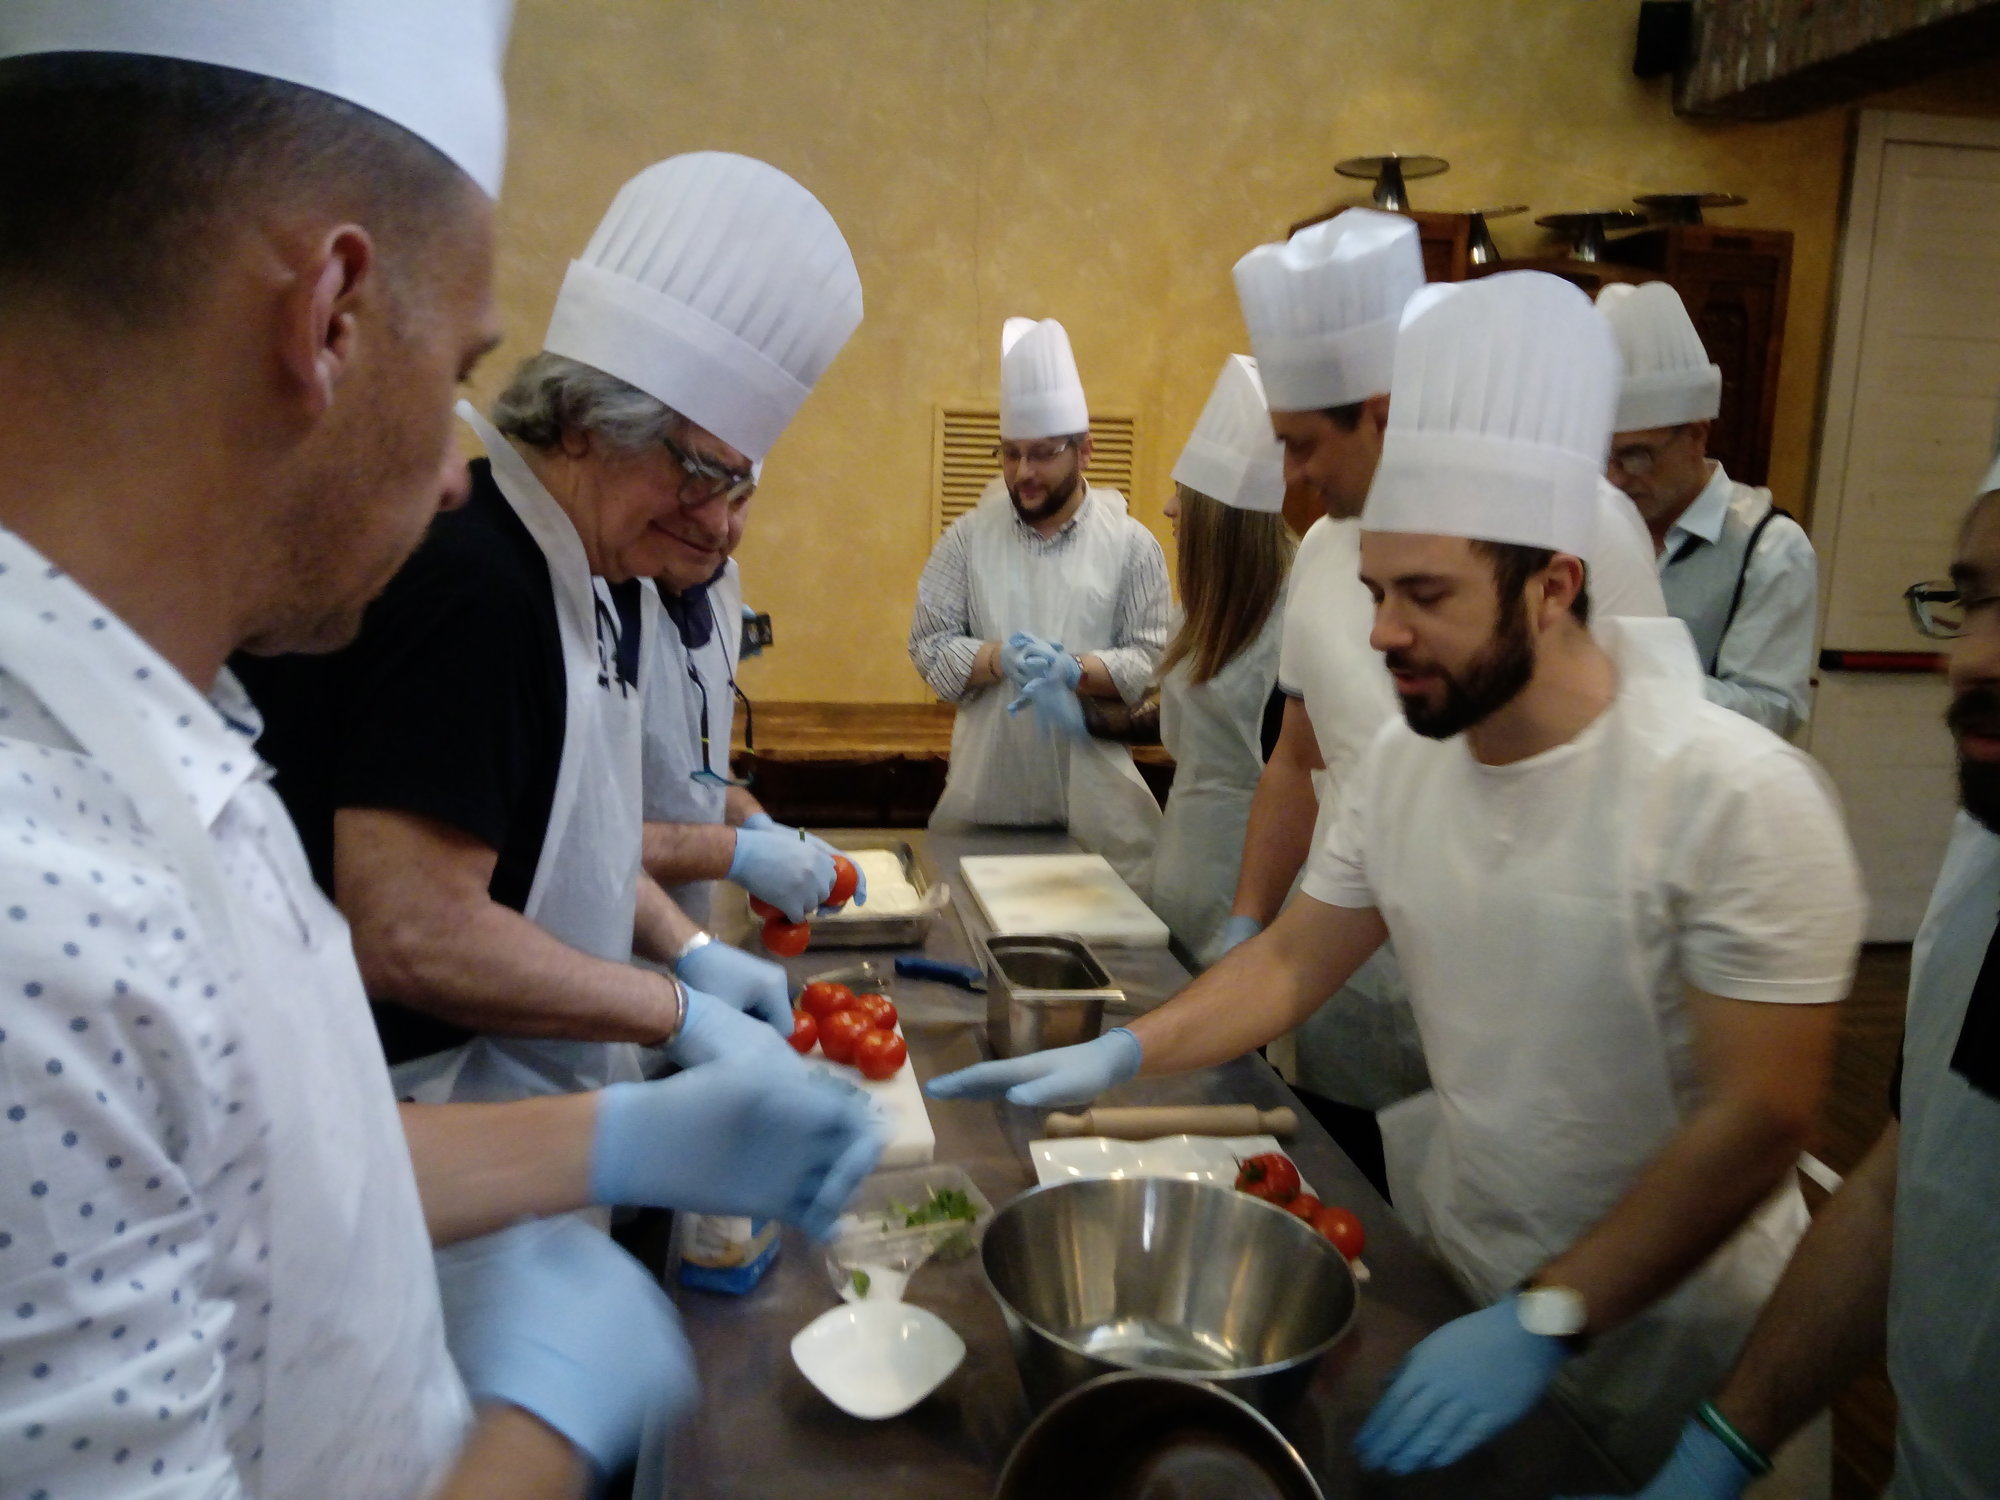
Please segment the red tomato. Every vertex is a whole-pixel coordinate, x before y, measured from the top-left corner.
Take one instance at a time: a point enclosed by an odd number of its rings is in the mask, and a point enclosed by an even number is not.
[[[768,952],[781,957],[794,957],[804,952],[810,940],[810,923],[791,923],[780,919],[766,919],[762,931],[762,941]]]
[[[780,908],[755,896],[751,896],[748,903],[751,910],[759,919],[770,920],[784,920],[784,914]]]
[[[856,1010],[840,1010],[823,1019],[820,1029],[820,1046],[825,1056],[835,1062],[849,1065],[855,1061],[857,1043],[864,1034],[873,1030],[866,1016]]]
[[[1315,1195],[1305,1192],[1301,1192],[1283,1206],[1294,1215],[1310,1225],[1314,1222],[1314,1215],[1320,1211],[1322,1205]]]
[[[904,1039],[893,1032],[871,1028],[859,1037],[855,1045],[855,1064],[867,1079],[882,1080],[891,1077],[902,1068],[907,1058],[907,1048]]]
[[[843,856],[834,856],[835,878],[830,892],[824,904],[829,907],[838,908],[845,905],[855,894],[859,881],[858,867],[850,860]]]
[[[893,1003],[884,995],[873,993],[855,995],[852,1007],[867,1016],[873,1026],[886,1031],[894,1031],[898,1022],[898,1013]]]
[[[1281,1205],[1288,1203],[1300,1192],[1299,1172],[1289,1158],[1280,1152],[1268,1152],[1240,1160],[1235,1187],[1239,1190]]]
[[[816,981],[805,986],[800,997],[800,1007],[821,1021],[838,1010],[853,1008],[857,997],[846,985],[822,981]]]
[[[814,1016],[805,1010],[793,1010],[794,1026],[789,1040],[792,1047],[801,1054],[809,1053],[817,1043],[819,1032],[818,1022]]]
[[[1313,1227],[1333,1244],[1350,1261],[1356,1259],[1365,1247],[1366,1235],[1361,1221],[1353,1212],[1343,1207],[1324,1206],[1314,1215],[1312,1221]]]

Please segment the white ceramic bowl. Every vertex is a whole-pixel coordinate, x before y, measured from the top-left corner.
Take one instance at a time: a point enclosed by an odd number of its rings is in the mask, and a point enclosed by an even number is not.
[[[870,1300],[832,1308],[802,1329],[790,1343],[794,1362],[810,1382],[837,1407],[856,1417],[874,1420],[900,1415],[941,1385],[959,1365],[966,1352],[962,1339],[943,1321],[927,1310],[899,1302]]]

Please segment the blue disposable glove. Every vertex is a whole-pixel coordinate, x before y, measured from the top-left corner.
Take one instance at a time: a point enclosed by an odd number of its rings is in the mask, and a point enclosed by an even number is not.
[[[681,1420],[694,1408],[699,1389],[694,1361],[667,1295],[641,1265],[604,1234],[568,1215],[524,1224],[440,1252],[438,1270],[448,1348],[473,1398],[518,1406],[554,1428],[605,1474],[633,1460],[648,1419]]]
[[[1001,674],[1018,689],[1027,687],[1028,683],[1044,675],[1056,661],[1066,659],[1060,642],[1049,642],[1027,632],[1014,632],[1002,646],[1000,654]]]
[[[821,851],[830,859],[846,852],[817,836],[793,826],[779,823],[767,813],[759,812],[745,818],[741,826],[755,831],[780,833],[786,837],[802,841]],[[866,876],[856,865],[857,885],[852,904],[865,906],[867,897]],[[818,910],[823,913],[831,909],[823,905]]]
[[[1247,915],[1231,915],[1226,922],[1222,933],[1217,958],[1258,934],[1263,930],[1263,924],[1255,918]]]
[[[1032,707],[1041,728],[1059,738],[1084,739],[1089,735],[1079,699],[1072,687],[1063,686],[1053,672],[1029,683],[1006,708],[1011,716],[1026,707]]]
[[[781,910],[790,922],[804,921],[818,909],[830,893],[836,876],[832,856],[815,843],[800,837],[792,830],[752,828],[747,822],[735,831],[735,848],[726,877],[760,899]]]
[[[1520,1322],[1512,1294],[1497,1303],[1444,1325],[1416,1345],[1400,1366],[1388,1390],[1357,1434],[1355,1448],[1365,1466],[1398,1474],[1449,1465],[1521,1418],[1536,1404],[1570,1353],[1560,1339],[1527,1331]]]
[[[1698,1419],[1690,1419],[1666,1465],[1633,1500],[1737,1500],[1755,1477],[1720,1438]],[[1596,1500],[1613,1500],[1607,1496]]]
[[[713,939],[691,950],[673,966],[676,975],[688,988],[698,990],[770,1025],[783,1038],[789,1038],[793,1029],[791,991],[782,966]]]
[[[787,1049],[784,1058],[773,1054],[724,1058],[659,1081],[615,1084],[601,1091],[591,1155],[590,1185],[593,1201],[782,1220],[824,1240],[856,1187],[878,1162],[886,1141],[862,1091],[816,1073]]]
[[[1121,1026],[1087,1043],[1033,1053],[1019,1058],[983,1063],[932,1079],[924,1088],[930,1096],[943,1099],[989,1099],[1003,1095],[1012,1104],[1034,1107],[1082,1104],[1138,1073],[1142,1058],[1141,1044],[1131,1031]]]
[[[771,1056],[776,1052],[795,1059],[797,1055],[773,1027],[756,1016],[743,1013],[729,1003],[686,986],[687,1012],[683,1023],[664,1050],[667,1057],[682,1067],[693,1067],[731,1057]],[[789,1036],[793,1024],[788,1010],[784,1036]]]

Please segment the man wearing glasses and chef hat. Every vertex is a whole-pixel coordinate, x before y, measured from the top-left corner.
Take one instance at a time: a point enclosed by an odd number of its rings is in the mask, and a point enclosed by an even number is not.
[[[1090,1043],[968,1069],[929,1084],[940,1097],[995,1096],[1031,1107],[1084,1101],[1132,1076],[1215,1065],[1295,1027],[1387,939],[1396,945],[1435,1090],[1383,1116],[1394,1203],[1485,1308],[1444,1326],[1415,1347],[1357,1441],[1364,1462],[1397,1473],[1449,1464],[1522,1416],[1551,1386],[1634,1479],[1665,1456],[1684,1414],[1730,1362],[1807,1221],[1792,1170],[1816,1118],[1840,999],[1850,983],[1863,906],[1856,866],[1830,792],[1810,761],[1767,731],[1706,701],[1684,626],[1673,620],[1616,619],[1591,631],[1589,589],[1617,369],[1610,331],[1574,287],[1539,273],[1513,273],[1418,292],[1402,315],[1381,461],[1361,517],[1360,572],[1376,603],[1373,632],[1402,706],[1357,766],[1337,820],[1284,913],[1161,1008]]]

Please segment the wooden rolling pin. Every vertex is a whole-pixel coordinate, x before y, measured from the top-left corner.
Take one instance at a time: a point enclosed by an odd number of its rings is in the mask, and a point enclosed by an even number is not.
[[[1267,1134],[1287,1138],[1297,1129],[1296,1113],[1287,1107],[1265,1110],[1249,1105],[1188,1105],[1157,1107],[1109,1107],[1092,1109],[1079,1114],[1051,1113],[1045,1120],[1045,1131],[1050,1138],[1099,1136],[1130,1140],[1142,1140],[1180,1134],[1226,1137]]]

